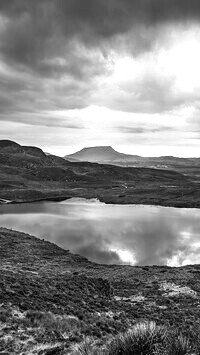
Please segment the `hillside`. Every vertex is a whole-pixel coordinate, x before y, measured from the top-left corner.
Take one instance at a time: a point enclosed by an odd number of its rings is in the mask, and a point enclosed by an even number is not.
[[[159,324],[164,324],[184,330],[192,327],[198,329],[200,314],[200,265],[194,265],[177,268],[172,268],[163,266],[137,267],[114,265],[99,265],[48,242],[23,233],[0,228],[0,350],[2,354],[16,355],[20,354],[29,355],[71,354],[71,346],[82,341],[86,335],[96,344],[103,345],[111,338],[120,332],[124,331],[139,321],[152,320]]]
[[[60,200],[73,197],[97,198],[106,203],[133,204],[131,203],[154,204],[158,204],[166,206],[195,207],[200,207],[200,191],[197,184],[194,183],[190,177],[171,170],[139,167],[125,167],[107,164],[100,164],[88,162],[71,162],[59,157],[52,155],[47,155],[40,149],[36,147],[25,147],[11,141],[0,141],[0,201],[7,200],[14,202],[32,201],[46,199],[51,199]]]
[[[142,156],[120,153],[114,150],[111,146],[99,147],[93,147],[85,148],[71,155],[67,155],[63,158],[73,161],[84,161],[101,163],[108,164],[112,164],[120,166],[129,167],[141,167],[163,169],[176,171],[186,175],[190,176],[193,181],[200,182],[200,158],[182,158],[171,156],[149,157],[142,157]]]

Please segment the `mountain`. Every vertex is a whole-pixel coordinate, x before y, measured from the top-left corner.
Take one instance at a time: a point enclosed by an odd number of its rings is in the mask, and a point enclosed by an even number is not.
[[[125,159],[126,155],[117,152],[110,147],[101,147],[96,149],[98,154],[93,154],[93,159],[105,159],[106,164],[98,164],[94,162],[76,161],[71,162],[63,158],[52,155],[46,155],[39,147],[21,146],[20,144],[6,140],[0,141],[0,203],[33,201],[46,199],[55,200],[61,200],[73,197],[96,198],[105,203],[120,204],[157,204],[166,206],[195,207],[200,207],[200,192],[199,185],[193,182],[193,177],[185,175],[177,171],[143,166],[134,167],[130,166],[120,166],[121,164],[109,164],[107,159],[120,159]],[[82,151],[82,156],[86,153],[91,152],[90,148]],[[135,163],[139,163],[137,155]],[[127,162],[123,165],[130,165]]]
[[[123,165],[127,163],[130,166],[131,163],[137,164],[139,163],[143,165],[147,165],[157,163],[186,163],[194,164],[196,163],[200,164],[200,158],[184,158],[172,156],[145,157],[137,155],[121,153],[115,150],[110,146],[97,146],[93,147],[87,147],[80,150],[72,154],[64,156],[64,159],[71,161],[84,161],[102,163],[107,163],[114,164]]]
[[[98,146],[96,147],[91,147],[85,148],[75,153],[70,155],[66,155],[64,158],[70,161],[83,161],[94,162],[102,164],[111,164],[119,166],[128,167],[140,167],[162,169],[169,170],[173,170],[192,177],[193,181],[200,181],[200,158],[183,158],[172,156],[146,157],[135,155],[120,153],[115,150],[110,146]]]
[[[90,147],[84,148],[81,150],[75,153],[70,155],[66,155],[64,158],[68,160],[74,159],[72,160],[86,161],[102,163],[126,162],[130,161],[134,161],[140,159],[140,157],[136,155],[129,155],[122,153],[120,153],[115,150],[110,146],[98,146],[94,147]]]

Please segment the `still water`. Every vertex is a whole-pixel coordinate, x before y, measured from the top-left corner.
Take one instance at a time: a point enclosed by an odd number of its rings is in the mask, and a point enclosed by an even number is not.
[[[113,264],[152,265],[152,264],[176,266],[189,264],[200,263],[200,209],[182,209],[153,206],[133,205],[106,205],[95,200],[73,199],[62,202],[44,202],[24,204],[8,205],[0,205],[0,226],[2,226],[26,232],[55,243],[60,246],[82,255],[93,261],[100,263]]]

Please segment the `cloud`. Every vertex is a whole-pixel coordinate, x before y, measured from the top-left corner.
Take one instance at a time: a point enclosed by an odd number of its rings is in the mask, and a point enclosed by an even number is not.
[[[38,1],[24,0],[15,0],[11,1],[2,1],[0,5],[1,17],[1,26],[0,47],[2,55],[7,61],[19,66],[25,66],[28,70],[32,70],[45,76],[59,76],[67,73],[79,78],[86,75],[88,77],[103,69],[101,59],[95,58],[93,52],[92,59],[96,63],[92,65],[91,57],[86,55],[85,48],[94,50],[100,49],[105,58],[109,53],[111,47],[115,47],[121,43],[121,47],[132,48],[135,54],[142,49],[148,48],[151,42],[155,43],[157,36],[162,29],[158,27],[175,21],[180,23],[199,19],[200,13],[200,6],[197,0],[188,1],[174,0],[150,0],[146,1],[136,0],[92,0],[71,0],[65,1],[57,0],[53,1],[47,0]]]
[[[121,126],[117,127],[117,129],[122,132],[130,134],[135,134],[154,133],[167,132],[171,132],[175,130],[177,130],[173,127],[169,127],[165,126],[152,128],[144,127],[136,127],[124,126]]]
[[[26,134],[34,125],[36,134],[35,144],[41,145],[41,135],[39,131],[41,126],[49,128],[45,140],[49,142],[52,138],[51,128],[55,127],[62,143],[65,139],[58,128],[63,127],[66,136],[72,136],[70,140],[84,145],[91,142],[89,135],[94,130],[92,121],[99,121],[96,110],[88,128],[86,140],[85,125],[81,117],[83,110],[89,107],[104,107],[109,109],[117,121],[113,123],[112,114],[102,117],[102,122],[111,121],[107,131],[97,133],[92,137],[100,144],[116,144],[121,140],[126,145],[128,133],[141,138],[148,134],[151,140],[161,132],[160,141],[163,130],[167,135],[167,129],[151,124],[152,114],[160,114],[160,121],[167,119],[166,113],[171,113],[172,120],[175,112],[189,106],[197,107],[199,103],[200,78],[199,73],[200,49],[199,41],[200,35],[200,3],[196,0],[109,0],[53,0],[0,0],[0,101],[1,109],[0,118],[1,124],[7,122],[8,139],[15,136],[8,122],[19,123],[16,133],[16,139]],[[136,125],[134,119],[132,124],[121,130],[121,138],[116,135],[120,134],[118,127],[123,127],[124,112],[129,113],[140,114],[141,124]],[[73,121],[68,113],[72,109],[78,114]],[[145,113],[149,114],[149,126],[142,121]],[[193,132],[197,129],[193,121],[187,128]],[[185,131],[180,123],[180,139]],[[122,116],[118,122],[116,111]],[[56,115],[58,111],[63,111],[63,116]],[[168,137],[172,133],[169,128]],[[33,140],[29,132],[28,137]],[[22,128],[23,123],[23,132],[19,133]]]
[[[60,115],[55,111],[43,111],[42,113],[32,112],[34,113],[26,112],[21,112],[20,117],[13,112],[8,113],[10,114],[1,115],[1,120],[5,122],[12,122],[34,126],[55,127],[59,128],[60,127],[64,129],[75,129],[80,130],[84,129],[84,125],[80,118],[78,121],[76,118],[67,117],[67,116],[60,117]]]

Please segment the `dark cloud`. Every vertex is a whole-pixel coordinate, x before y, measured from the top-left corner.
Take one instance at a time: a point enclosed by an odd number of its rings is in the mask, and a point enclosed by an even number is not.
[[[2,53],[6,59],[15,62],[19,65],[26,65],[30,69],[38,71],[46,75],[62,75],[67,72],[73,75],[80,77],[86,72],[86,76],[94,75],[93,71],[97,68],[97,73],[100,69],[98,63],[92,66],[90,60],[86,56],[82,58],[82,53],[75,51],[73,47],[74,43],[82,43],[89,47],[97,47],[102,46],[102,51],[105,56],[110,46],[110,40],[117,36],[126,34],[135,29],[132,40],[138,36],[138,43],[144,42],[144,46],[148,46],[152,39],[148,37],[151,30],[143,28],[155,26],[171,21],[192,21],[198,19],[200,15],[200,3],[196,0],[189,1],[173,0],[84,0],[66,0],[68,1],[58,0],[53,1],[47,0],[37,1],[27,0],[13,0],[9,1],[1,1],[0,10],[6,17],[5,25],[1,29],[1,43],[0,48]],[[58,58],[63,58],[63,55],[66,61],[59,61]],[[91,74],[89,67],[93,69]]]
[[[1,108],[0,121],[6,121],[4,120],[34,124],[43,124],[48,126],[48,112],[52,111],[52,116],[54,111],[58,110],[77,109],[85,107],[85,103],[89,103],[90,97],[90,93],[93,89],[93,86],[88,82],[80,81],[75,79],[63,78],[59,80],[56,78],[44,78],[36,76],[32,74],[21,73],[14,71],[12,75],[3,73],[0,72],[0,102]],[[71,118],[66,117],[57,121],[58,126],[61,125],[61,120],[65,127],[75,127],[75,122],[71,122]],[[80,119],[79,125],[80,129],[83,126]],[[55,117],[54,125],[56,125],[56,112]],[[49,119],[49,123],[51,123],[52,119]]]
[[[44,111],[79,109],[92,105],[105,106],[111,109],[129,112],[160,113],[171,110],[175,110],[183,105],[192,105],[195,100],[199,100],[198,91],[190,95],[174,91],[174,82],[173,78],[146,72],[137,80],[120,85],[114,90],[111,83],[106,92],[106,78],[112,77],[112,65],[116,58],[112,59],[112,55],[122,57],[127,55],[137,57],[160,46],[162,35],[166,30],[165,25],[177,24],[184,28],[200,19],[200,1],[194,0],[68,0],[0,0],[0,101],[1,109],[0,120],[32,124],[30,125],[56,126],[70,128],[83,128],[82,123],[78,124],[64,119],[58,119],[55,114],[54,122],[46,117]],[[136,128],[135,133],[145,133],[144,129]],[[6,66],[1,69],[1,62]],[[151,133],[159,132],[151,129]]]
[[[21,114],[20,118],[18,115],[12,113],[12,114],[1,115],[1,122],[6,121],[22,123],[31,125],[35,126],[54,127],[58,127],[56,128],[62,127],[63,129],[67,128],[68,129],[84,129],[84,124],[79,120],[74,119],[67,117],[63,118],[57,117],[55,112],[55,116],[49,117],[48,113],[42,115],[40,114],[35,113],[31,115],[30,113],[21,113]],[[0,100],[0,104],[1,106],[1,102]]]
[[[138,127],[121,126],[117,126],[119,127],[115,127],[121,132],[122,132],[130,134],[142,134],[151,133],[168,132],[173,131],[176,129],[173,127],[169,127],[165,126],[156,128]]]
[[[34,2],[31,0],[2,0],[0,6],[0,10],[13,18],[22,14],[30,14],[32,18],[37,18],[38,24],[50,20],[48,28],[45,33],[56,27],[61,28],[64,34],[68,36],[79,34],[97,37],[110,37],[116,34],[125,32],[131,28],[134,24],[143,23],[147,25],[153,25],[165,21],[183,20],[198,19],[200,15],[200,5],[198,0],[133,0],[84,0],[69,0],[65,1],[61,0],[35,0]],[[38,17],[40,14],[40,20]]]

